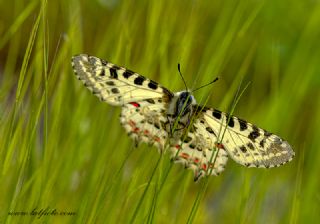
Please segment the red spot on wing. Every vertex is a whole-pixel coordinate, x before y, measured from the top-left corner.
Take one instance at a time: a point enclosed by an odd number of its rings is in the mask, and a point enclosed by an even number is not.
[[[149,135],[150,132],[148,130],[144,130],[144,134],[147,135]]]
[[[223,144],[221,143],[217,143],[215,144],[218,149],[225,149]]]
[[[140,104],[136,102],[131,102],[129,103],[135,107],[140,107]]]
[[[154,136],[154,141],[159,142],[160,142],[160,138],[156,136]]]
[[[175,145],[176,150],[177,149],[180,149],[182,147],[179,145]]]
[[[199,163],[200,159],[199,161],[199,158],[195,158],[194,161],[195,163]]]
[[[185,159],[188,159],[189,158],[189,154],[185,153],[181,153],[180,156]]]
[[[206,171],[207,169],[207,165],[206,164],[202,164],[202,169]]]

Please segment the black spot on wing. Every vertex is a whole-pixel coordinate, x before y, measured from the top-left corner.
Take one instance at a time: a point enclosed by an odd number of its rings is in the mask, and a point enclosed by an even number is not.
[[[113,78],[118,79],[118,77],[117,70],[113,67],[109,69],[110,71],[110,76]]]
[[[254,146],[250,141],[247,145],[249,149],[254,150]]]
[[[156,89],[158,88],[158,83],[154,82],[155,81],[150,80],[148,84],[148,87],[155,90]]]
[[[239,120],[240,130],[241,131],[243,131],[247,129],[248,127],[247,122],[241,119],[237,119]]]
[[[116,84],[112,81],[107,81],[106,84],[110,86],[114,86]]]
[[[259,129],[255,126],[253,126],[253,131],[249,134],[248,138],[253,141],[256,141],[254,140],[260,136]]]
[[[105,76],[105,71],[106,70],[102,69],[100,75],[101,77]]]
[[[107,66],[108,63],[106,63],[108,62],[103,59],[101,59],[101,64],[105,66]]]
[[[234,127],[234,120],[232,116],[227,115],[227,117],[226,117],[228,122],[228,126],[230,127]]]
[[[189,136],[188,136],[185,138],[181,140],[185,143],[191,142],[190,141],[193,139]]]
[[[265,130],[264,131],[264,136],[268,137],[272,135],[273,134]]]
[[[123,72],[123,77],[127,79],[133,75],[135,73],[133,71],[126,69],[124,73]]]
[[[158,123],[154,123],[154,125],[156,129],[160,129],[160,125]]]
[[[241,146],[240,149],[244,154],[245,152],[246,154],[247,150],[245,146]]]
[[[259,144],[260,144],[260,145],[263,149],[265,144],[265,139],[262,139]]]
[[[154,100],[150,98],[151,99],[146,99],[147,102],[151,104],[155,104],[155,101]]]
[[[254,131],[253,131],[249,134],[248,138],[253,141],[255,141],[255,140],[259,135],[260,134]]]
[[[112,93],[117,94],[119,93],[119,89],[117,88],[112,88],[111,91]]]
[[[206,127],[206,130],[210,133],[215,135],[215,134],[211,127]]]
[[[141,75],[137,76],[134,80],[134,83],[137,85],[142,85],[143,83],[146,79],[144,76],[139,76]]]
[[[212,114],[215,118],[220,120],[222,115],[221,116],[221,111],[214,109],[214,112],[213,110]]]

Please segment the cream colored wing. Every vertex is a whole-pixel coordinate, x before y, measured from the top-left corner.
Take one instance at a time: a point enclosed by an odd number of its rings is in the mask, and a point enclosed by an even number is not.
[[[203,108],[202,111],[205,120],[211,129],[210,131],[220,139],[222,138],[221,143],[232,159],[241,164],[248,167],[255,167],[268,168],[280,166],[292,160],[295,154],[290,145],[279,137],[243,120],[236,117],[229,117],[227,114],[215,109]]]
[[[173,95],[170,91],[155,82],[127,69],[120,67],[96,57],[83,54],[72,57],[72,63],[73,69],[79,80],[81,80],[88,89],[101,100],[116,106],[121,106],[132,101],[138,101],[150,98],[162,98],[163,100],[168,102]]]

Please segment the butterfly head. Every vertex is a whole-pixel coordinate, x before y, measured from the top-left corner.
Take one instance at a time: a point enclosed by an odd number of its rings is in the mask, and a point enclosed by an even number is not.
[[[176,103],[176,115],[184,116],[188,113],[191,112],[191,106],[196,104],[196,101],[194,97],[191,93],[191,92],[186,91],[182,91],[177,93],[177,98],[178,96]]]

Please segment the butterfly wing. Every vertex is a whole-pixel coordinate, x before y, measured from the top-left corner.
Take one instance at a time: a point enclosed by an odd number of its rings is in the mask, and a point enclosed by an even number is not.
[[[81,80],[84,84],[91,92],[102,100],[112,105],[121,106],[129,102],[152,98],[163,98],[164,101],[168,102],[173,95],[170,91],[155,82],[127,69],[120,67],[96,57],[83,54],[72,57],[72,63],[73,69],[79,80]]]
[[[279,137],[243,120],[236,117],[229,117],[227,114],[215,109],[205,108],[202,109],[205,120],[213,132],[221,139],[223,134],[222,142],[221,143],[232,159],[241,164],[248,167],[257,167],[266,168],[279,166],[291,161],[294,156],[294,152],[289,144]]]

